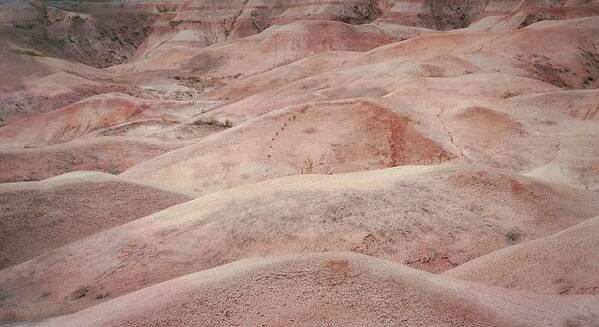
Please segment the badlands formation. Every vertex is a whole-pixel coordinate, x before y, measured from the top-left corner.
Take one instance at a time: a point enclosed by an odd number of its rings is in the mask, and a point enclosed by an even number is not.
[[[19,326],[599,326],[599,0],[77,0],[0,0],[0,325]]]

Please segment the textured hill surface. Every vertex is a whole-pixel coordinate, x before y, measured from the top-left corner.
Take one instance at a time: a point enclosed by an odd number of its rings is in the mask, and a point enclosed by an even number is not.
[[[525,178],[478,170],[474,167],[409,167],[329,176],[309,175],[288,177],[214,193],[168,209],[71,244],[20,265],[0,271],[0,282],[6,295],[0,313],[7,316],[16,311],[24,318],[52,316],[84,308],[106,299],[96,297],[108,292],[112,297],[192,272],[249,257],[327,251],[335,249],[362,253],[403,263],[422,270],[441,272],[503,247],[549,235],[593,217],[599,208],[597,197],[587,191],[547,184]],[[82,286],[89,292],[83,297],[74,296]]]
[[[126,171],[123,176],[148,180],[161,184],[203,193],[278,177],[297,174],[328,174],[377,169],[404,165],[440,163],[455,157],[439,144],[413,128],[419,124],[408,117],[403,117],[376,103],[358,100],[316,103],[283,109],[247,122],[225,133],[221,133],[190,146],[136,166]]]
[[[64,326],[292,325],[429,326],[598,326],[597,224],[599,208],[599,2],[595,0],[332,0],[44,0],[0,0],[0,324]]]
[[[21,263],[39,255],[93,234],[119,225],[154,212],[191,199],[189,195],[175,193],[125,181],[108,174],[93,172],[77,172],[63,175],[39,182],[29,183],[10,183],[0,184],[0,197],[2,205],[0,212],[0,245],[2,249],[1,268]]]
[[[599,301],[594,297],[559,297],[537,296],[460,281],[411,269],[401,265],[361,255],[346,253],[327,253],[288,257],[258,258],[238,262],[175,279],[96,306],[72,315],[40,322],[32,326],[145,326],[149,324],[170,325],[241,325],[253,324],[301,326],[326,324],[340,325],[380,326],[399,322],[415,326],[443,325],[448,326],[536,326],[563,325],[592,326],[598,322],[595,313],[599,308]]]
[[[473,260],[447,272],[447,275],[462,279],[509,288],[544,294],[599,294],[599,281],[596,274],[597,268],[597,244],[599,219],[593,218],[553,235],[497,251]]]

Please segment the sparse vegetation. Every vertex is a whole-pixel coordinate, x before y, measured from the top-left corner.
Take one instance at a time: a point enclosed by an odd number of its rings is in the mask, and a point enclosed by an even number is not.
[[[314,164],[310,157],[307,157],[305,161],[304,162],[304,166],[301,171],[302,174],[310,174],[313,172]]]
[[[531,13],[527,15],[525,19],[522,22],[519,27],[520,29],[528,26],[535,23],[548,20],[559,20],[559,17],[557,17],[551,14],[543,12],[534,12],[536,13]]]
[[[424,2],[430,13],[428,19],[434,28],[444,30],[456,28],[463,28],[469,26],[482,13],[484,6],[481,1],[467,0],[447,0],[443,1],[429,0],[424,1]]]
[[[98,298],[98,300],[106,298],[110,296],[110,292],[106,291],[106,292],[98,294],[96,297],[97,300]]]
[[[521,234],[519,231],[515,230],[511,230],[506,234],[506,238],[509,243],[512,244],[520,240],[521,236]]]
[[[180,81],[181,81],[188,86],[197,89],[202,90],[213,87],[216,85],[216,80],[218,79],[212,78],[208,79],[204,79],[194,76],[183,77],[181,76],[175,76],[174,79]]]
[[[504,99],[511,98],[517,96],[521,95],[519,94],[521,93],[514,93],[508,90],[508,91],[505,92],[502,96],[502,98],[506,98]]]
[[[11,297],[12,295],[9,294],[2,290],[0,290],[0,301],[3,301]]]
[[[73,15],[71,19],[74,24],[82,24],[86,21],[86,17],[85,19],[84,17],[77,15],[74,16]]]
[[[29,24],[17,23],[13,26],[18,29],[31,29],[36,26],[33,24]]]
[[[208,119],[199,119],[193,122],[194,125],[203,126],[213,126],[223,128],[229,128],[233,127],[233,123],[231,120],[227,119],[223,121],[222,122],[216,119],[212,118]]]
[[[162,4],[157,4],[156,7],[156,11],[160,13],[163,13],[174,12],[177,10],[177,6],[176,4],[172,4],[164,3]]]
[[[10,51],[16,54],[23,55],[38,57],[42,57],[43,56],[40,52],[30,49],[10,49]]]
[[[152,14],[144,12],[133,12],[126,10],[98,10],[91,13],[61,12],[51,6],[36,5],[45,2],[32,1],[29,9],[36,18],[18,20],[13,23],[14,28],[11,33],[6,33],[3,38],[11,42],[15,48],[32,49],[37,52],[25,51],[20,53],[32,56],[38,56],[42,53],[47,56],[76,61],[96,67],[105,67],[126,62],[135,52],[151,32],[155,18]]]
[[[76,291],[72,293],[72,297],[73,299],[77,299],[85,297],[89,292],[90,290],[88,286],[80,286]]]

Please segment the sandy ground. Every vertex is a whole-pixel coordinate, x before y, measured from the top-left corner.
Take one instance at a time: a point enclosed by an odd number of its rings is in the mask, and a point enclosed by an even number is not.
[[[376,326],[400,323],[415,326],[557,326],[561,325],[594,326],[598,321],[595,313],[599,308],[597,297],[583,296],[544,296],[532,295],[460,281],[411,269],[401,265],[361,255],[346,253],[325,253],[290,257],[258,258],[238,262],[175,279],[99,305],[72,315],[41,322],[31,326],[145,326],[149,324],[164,326],[193,325],[220,325],[237,326],[250,324],[300,326],[337,325]]]
[[[0,308],[0,324],[71,326],[285,325],[430,326],[598,326],[597,216],[599,212],[599,7],[597,0],[481,1],[367,0],[318,1],[288,0],[173,1],[129,0],[72,2],[3,1],[0,5]]]
[[[56,250],[50,254],[1,271],[0,279],[5,295],[0,312],[5,316],[17,311],[22,319],[51,316],[74,311],[122,294],[189,273],[248,257],[339,250],[352,251],[396,261],[423,270],[441,272],[501,248],[552,234],[595,216],[599,205],[596,195],[585,190],[544,183],[519,176],[512,176],[471,167],[445,165],[432,167],[416,166],[329,176],[315,175],[293,176],[235,188],[211,194],[95,235]],[[86,296],[74,296],[82,286],[88,289]],[[96,297],[108,292],[110,297]]]

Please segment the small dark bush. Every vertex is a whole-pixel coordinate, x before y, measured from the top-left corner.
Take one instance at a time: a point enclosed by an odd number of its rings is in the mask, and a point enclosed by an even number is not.
[[[102,299],[106,298],[110,296],[110,294],[107,290],[107,292],[101,293],[96,296],[96,299]]]
[[[85,297],[89,292],[89,287],[85,286],[80,286],[76,291],[72,293],[72,297],[73,299],[77,299]]]
[[[193,125],[200,125],[198,126],[205,125],[218,127],[225,128],[229,128],[233,127],[233,123],[231,120],[227,119],[223,122],[217,120],[217,119],[212,118],[210,119],[201,119],[194,121]]]
[[[506,235],[506,238],[509,243],[514,243],[520,240],[521,236],[521,234],[520,232],[516,230],[511,230],[513,231],[509,231]]]

